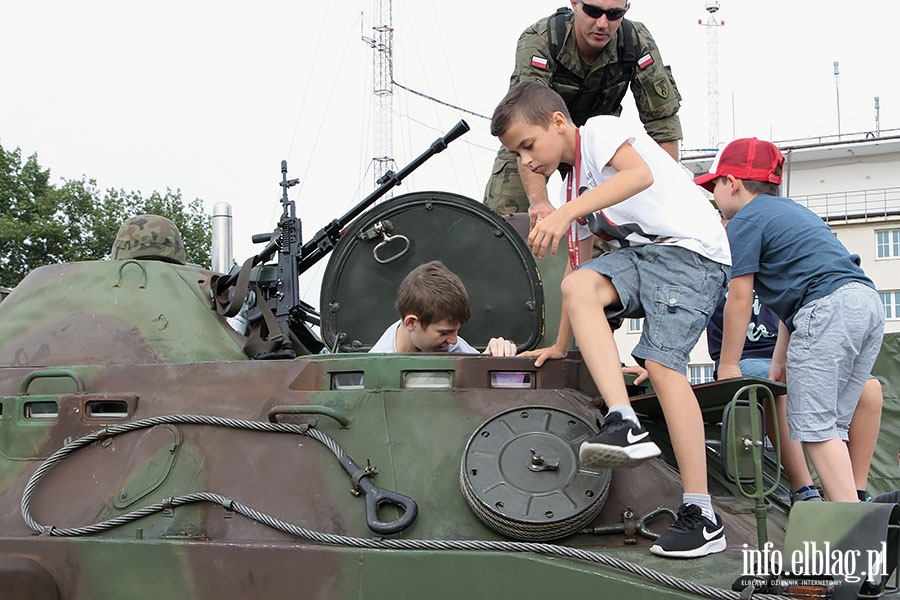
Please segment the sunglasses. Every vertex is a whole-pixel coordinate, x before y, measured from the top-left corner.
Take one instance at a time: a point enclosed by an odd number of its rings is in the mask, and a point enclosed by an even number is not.
[[[593,5],[581,2],[582,9],[585,14],[594,19],[598,19],[605,15],[608,21],[615,21],[623,18],[629,7],[627,3],[624,8],[616,8],[606,9]]]

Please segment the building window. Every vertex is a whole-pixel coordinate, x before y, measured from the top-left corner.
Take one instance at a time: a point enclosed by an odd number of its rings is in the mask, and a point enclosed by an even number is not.
[[[885,292],[880,292],[879,294],[883,303],[885,319],[890,319],[895,320],[900,319],[900,291],[887,291]]]
[[[713,374],[714,364],[702,364],[698,365],[689,365],[690,378],[690,384],[693,385],[714,381]]]
[[[627,333],[641,333],[642,329],[643,319],[637,318],[639,319],[629,318],[627,321]]]
[[[900,257],[900,229],[876,231],[877,258],[896,258]]]

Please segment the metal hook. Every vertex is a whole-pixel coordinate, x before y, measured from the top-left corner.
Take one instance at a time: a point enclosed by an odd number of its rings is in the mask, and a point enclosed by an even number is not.
[[[648,523],[665,514],[669,515],[674,522],[677,518],[677,513],[673,508],[662,506],[650,510],[636,520],[633,519],[634,514],[630,507],[623,512],[623,522],[603,525],[597,527],[584,529],[580,533],[603,535],[621,533],[626,534],[626,543],[634,543],[633,533],[636,533],[650,540],[657,540],[660,535],[649,529]]]
[[[138,287],[142,289],[147,288],[147,273],[144,265],[133,259],[129,259],[124,261],[119,265],[118,270],[118,278],[117,283],[112,287],[121,287],[123,277],[122,273],[124,268],[129,264],[133,264],[137,265],[140,269],[142,273],[143,277],[143,283]]]
[[[366,469],[360,469],[349,455],[343,454],[339,459],[340,464],[351,477],[354,495],[360,495],[365,494],[366,512],[366,519],[369,529],[378,534],[390,534],[402,531],[411,525],[416,518],[418,510],[416,502],[411,498],[399,493],[377,487],[370,480],[377,472],[377,468],[367,463]],[[392,505],[398,508],[402,513],[400,517],[393,521],[387,522],[380,520],[377,512],[385,505]]]

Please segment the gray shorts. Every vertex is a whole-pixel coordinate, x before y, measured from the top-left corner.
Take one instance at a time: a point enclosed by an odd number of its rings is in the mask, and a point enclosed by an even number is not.
[[[819,442],[837,438],[847,441],[849,425],[863,389],[880,350],[883,336],[884,310],[878,293],[863,283],[847,283],[829,295],[807,303],[796,314],[793,320],[795,330],[791,335],[787,357],[787,413],[791,439],[807,442]]]
[[[691,352],[705,328],[710,317],[725,291],[730,273],[730,267],[715,262],[687,249],[669,245],[643,245],[623,248],[603,255],[586,262],[579,267],[592,270],[610,278],[621,300],[621,307],[609,306],[606,310],[606,318],[645,318],[640,340],[631,354],[642,367],[647,359],[681,373],[685,373]]]

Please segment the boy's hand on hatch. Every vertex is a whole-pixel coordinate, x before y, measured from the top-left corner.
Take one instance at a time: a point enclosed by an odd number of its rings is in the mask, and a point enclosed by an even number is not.
[[[517,348],[514,342],[501,337],[490,339],[486,348],[484,354],[492,356],[511,357],[516,356]]]
[[[560,359],[565,358],[567,352],[554,346],[524,352],[518,356],[537,357],[534,363],[535,367],[539,367],[543,365],[546,360],[553,359]]]

